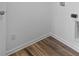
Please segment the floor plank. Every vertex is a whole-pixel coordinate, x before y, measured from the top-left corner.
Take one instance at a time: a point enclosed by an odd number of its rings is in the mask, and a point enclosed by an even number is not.
[[[47,37],[49,38],[46,38],[34,44],[19,51],[9,56],[79,56],[79,53],[75,51],[69,47],[55,39],[56,38],[51,37]]]

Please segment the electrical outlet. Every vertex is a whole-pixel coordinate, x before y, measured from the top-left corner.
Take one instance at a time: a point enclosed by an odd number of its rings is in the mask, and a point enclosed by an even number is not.
[[[14,34],[12,34],[11,37],[12,40],[15,40],[16,39],[16,35]]]

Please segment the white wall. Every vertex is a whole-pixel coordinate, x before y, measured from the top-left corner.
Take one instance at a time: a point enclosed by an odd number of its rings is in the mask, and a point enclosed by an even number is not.
[[[16,48],[21,45],[25,43],[27,43],[34,39],[38,38],[50,32],[55,35],[55,36],[59,38],[59,40],[63,42],[67,42],[66,44],[68,45],[74,49],[78,51],[79,49],[79,40],[77,39],[75,39],[75,21],[73,21],[77,19],[73,19],[70,17],[71,13],[77,13],[79,16],[79,3],[70,3],[66,2],[66,4],[63,8],[63,6],[59,6],[61,5],[57,2],[53,2],[55,3],[8,3],[8,17],[7,15],[8,19],[7,17],[8,21],[8,34],[7,47],[7,51],[9,51]]]
[[[14,2],[16,3],[8,3],[8,9],[7,10],[8,14],[7,12],[8,16],[7,15],[8,19],[7,17],[8,21],[8,34],[7,47],[7,51],[14,49],[23,44],[31,41],[32,40],[37,38],[41,36],[50,32],[51,23],[51,19],[52,15],[51,14],[52,10],[51,7],[51,3],[21,3],[23,2],[20,3],[16,2],[18,3]]]
[[[74,49],[76,50],[79,51],[79,39],[75,39],[75,20],[78,20],[79,18],[78,19],[74,19],[70,17],[71,13],[77,13],[79,15],[79,3],[76,2],[76,3],[69,3],[69,2],[66,2],[66,5],[65,6],[60,6],[60,4],[59,3],[54,3],[52,4],[52,16],[54,17],[52,18],[52,30],[51,30],[53,34],[57,37],[61,39],[58,40],[63,41],[63,42],[68,42],[66,43],[68,45],[71,46]],[[68,44],[67,43],[68,43]]]

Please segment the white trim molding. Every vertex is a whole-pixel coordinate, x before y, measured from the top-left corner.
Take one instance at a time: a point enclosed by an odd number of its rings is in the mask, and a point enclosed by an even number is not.
[[[31,45],[44,39],[50,36],[50,33],[46,33],[48,34],[45,34],[35,39],[34,39],[31,41],[27,43],[25,43],[13,49],[6,52],[7,55],[10,55],[18,51],[27,47]]]
[[[70,41],[67,41],[62,38],[61,38],[54,34],[50,32],[51,33],[44,34],[44,35],[32,40],[33,41],[31,41],[27,43],[25,43],[11,50],[7,51],[7,55],[13,54],[14,53],[18,51],[31,45],[44,39],[50,36],[54,38],[68,46],[74,50],[78,52],[79,52],[79,47],[78,49],[79,46],[73,45],[75,44],[68,42]]]
[[[77,52],[79,52],[79,45],[75,44],[77,45],[75,45],[72,43],[68,41],[63,39],[64,38],[61,38],[58,36],[52,33],[50,33],[50,36],[56,39],[64,44],[68,46]]]

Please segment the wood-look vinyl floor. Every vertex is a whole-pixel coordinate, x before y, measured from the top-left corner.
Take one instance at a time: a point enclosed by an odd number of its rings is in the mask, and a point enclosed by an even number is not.
[[[9,56],[79,56],[79,53],[78,53],[69,47],[55,39],[51,37],[47,37],[49,38],[46,38],[34,44],[19,51]]]

